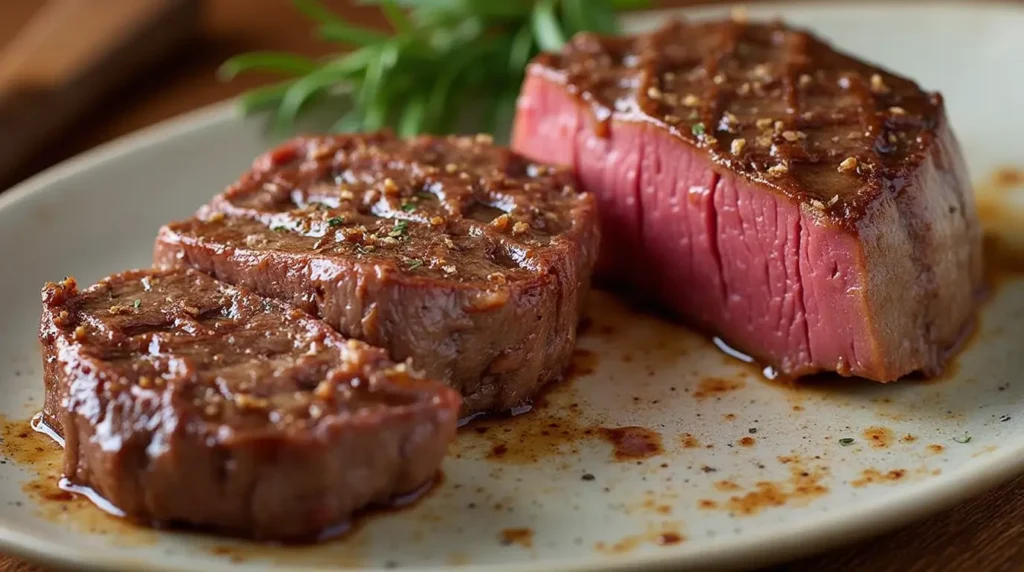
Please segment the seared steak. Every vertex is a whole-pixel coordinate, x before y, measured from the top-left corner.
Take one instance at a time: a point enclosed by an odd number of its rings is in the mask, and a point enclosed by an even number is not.
[[[425,381],[404,363],[391,363],[383,350],[345,338],[321,322],[296,309],[219,282],[194,270],[169,272],[133,271],[113,276],[80,293],[73,279],[45,285],[40,335],[45,369],[45,422],[65,439],[65,476],[72,484],[90,487],[129,516],[150,523],[192,525],[260,539],[304,539],[346,521],[356,509],[416,490],[434,479],[450,441],[454,438],[460,399],[456,393],[439,382]]]
[[[346,335],[386,348],[394,359],[410,359],[432,377],[444,380],[464,395],[463,414],[509,409],[527,402],[543,384],[562,375],[570,359],[598,245],[597,215],[592,197],[574,190],[572,174],[528,161],[481,138],[419,138],[406,142],[387,134],[298,138],[256,159],[251,171],[189,220],[168,225],[159,232],[153,260],[159,268],[196,268],[217,278],[293,304],[321,318]]]
[[[979,225],[964,163],[938,94],[925,93],[911,81],[838,52],[809,34],[780,25],[720,21],[708,23],[673,23],[652,33],[620,39],[578,34],[560,54],[542,54],[531,64],[519,101],[512,148],[528,156],[573,166],[584,190],[594,193],[599,203],[604,231],[598,274],[648,296],[725,338],[730,343],[793,377],[825,370],[887,382],[917,370],[936,372],[971,320],[981,281]]]

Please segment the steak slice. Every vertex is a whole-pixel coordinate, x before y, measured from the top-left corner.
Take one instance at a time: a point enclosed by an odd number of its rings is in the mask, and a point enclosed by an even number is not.
[[[506,410],[526,403],[543,384],[560,377],[569,363],[599,241],[596,208],[591,196],[575,191],[571,173],[530,162],[481,138],[421,138],[405,141],[384,134],[297,138],[255,160],[252,170],[191,218],[162,228],[155,247],[154,263],[161,268],[195,267],[220,279],[287,302],[320,317],[344,334],[384,348],[396,359],[410,358],[433,378],[444,380],[464,395],[463,414]]]
[[[652,33],[619,39],[578,34],[560,54],[542,54],[531,64],[519,100],[512,148],[525,155],[572,166],[582,185],[598,199],[604,234],[597,275],[650,297],[791,377],[827,370],[886,382],[918,370],[936,374],[972,319],[981,282],[981,234],[967,172],[939,95],[925,93],[913,82],[843,54],[808,33],[780,25],[719,21],[704,23],[674,22]]]
[[[383,350],[346,338],[301,311],[217,281],[194,270],[163,272],[146,270],[113,275],[81,293],[72,278],[44,287],[40,338],[43,348],[45,395],[44,422],[65,439],[64,476],[71,484],[89,487],[127,515],[147,523],[196,526],[259,539],[310,539],[350,518],[356,509],[420,489],[435,478],[456,428],[460,397],[441,383],[424,380],[404,363],[391,363]]]

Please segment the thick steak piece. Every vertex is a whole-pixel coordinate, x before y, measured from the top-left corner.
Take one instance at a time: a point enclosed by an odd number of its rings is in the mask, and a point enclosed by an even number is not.
[[[560,54],[542,54],[530,65],[518,104],[512,148],[524,155],[570,166],[599,203],[604,238],[597,274],[646,295],[791,377],[829,370],[885,382],[915,371],[937,373],[970,323],[981,284],[980,229],[964,163],[938,94],[925,93],[913,82],[840,53],[809,34],[780,25],[718,21],[695,24],[674,22],[652,33],[620,39],[578,34]]]
[[[576,191],[571,173],[531,162],[493,144],[486,138],[419,138],[407,141],[383,134],[298,138],[258,158],[249,172],[191,218],[160,229],[153,262],[160,268],[194,267],[225,281],[288,302],[321,318],[344,334],[387,349],[394,359],[412,358],[414,365],[462,392],[465,414],[506,410],[526,403],[542,385],[561,376],[569,363],[599,241],[596,208],[592,196]]]
[[[179,271],[132,271],[110,277],[80,293],[73,278],[44,287],[40,338],[43,348],[45,395],[44,421],[65,439],[64,475],[72,484],[89,487],[129,516],[147,523],[192,526],[260,539],[308,540],[348,520],[357,509],[418,490],[436,477],[448,444],[454,439],[461,398],[444,384],[423,379],[406,364],[390,362],[383,350],[341,336],[327,325],[298,310],[217,281],[195,270]]]

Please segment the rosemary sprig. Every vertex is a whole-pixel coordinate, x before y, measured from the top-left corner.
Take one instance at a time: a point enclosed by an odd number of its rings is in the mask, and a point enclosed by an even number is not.
[[[250,90],[239,101],[244,112],[273,109],[277,129],[288,129],[316,101],[338,94],[351,98],[351,110],[336,120],[333,131],[375,130],[389,126],[402,135],[449,132],[460,114],[478,105],[491,130],[510,124],[527,63],[537,52],[558,50],[567,38],[580,31],[617,34],[615,11],[647,6],[649,0],[361,0],[365,4],[379,5],[394,31],[390,34],[349,23],[316,0],[292,0],[296,8],[314,22],[317,37],[350,49],[318,61],[284,52],[253,52],[237,56],[224,63],[218,73],[225,81],[248,71],[270,72],[285,76],[282,82]]]

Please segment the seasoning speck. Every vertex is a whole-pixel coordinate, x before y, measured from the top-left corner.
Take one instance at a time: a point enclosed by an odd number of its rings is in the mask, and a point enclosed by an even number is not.
[[[337,227],[343,224],[344,219],[340,217],[332,217],[327,220],[328,225],[331,227]]]
[[[858,162],[855,157],[848,157],[841,162],[839,166],[839,172],[850,172],[856,169]]]
[[[779,163],[774,165],[768,169],[768,173],[770,176],[777,177],[786,174],[789,170],[786,164],[782,163]]]
[[[424,265],[423,261],[418,259],[409,259],[407,262],[407,270],[414,270]]]
[[[894,115],[901,116],[906,114],[906,110],[901,107],[895,106],[889,108],[890,113]]]
[[[841,446],[848,446],[852,445],[855,441],[853,438],[842,438],[838,441]]]
[[[880,74],[875,73],[870,78],[870,82],[872,91],[876,93],[884,93],[888,92],[888,88],[884,82]]]
[[[588,473],[586,473],[582,475],[581,479],[585,481],[594,481],[596,477],[592,474]]]
[[[406,231],[408,226],[408,222],[404,220],[396,220],[392,229],[388,234],[388,236],[393,238],[397,238],[403,235]]]
[[[1012,418],[1008,415],[1002,415],[999,419],[1000,422],[1006,422],[1010,420]]]
[[[137,309],[140,308],[141,304],[141,300],[139,299],[135,299],[133,303],[133,308]]]
[[[732,154],[737,156],[742,154],[744,149],[746,145],[746,140],[743,138],[739,138],[732,141],[730,148]]]
[[[704,123],[700,122],[692,125],[691,129],[691,133],[695,136],[700,136],[704,135],[706,131]]]
[[[753,427],[748,429],[748,433],[752,434],[756,434],[758,430],[756,430],[758,429]]]
[[[968,433],[965,432],[964,436],[959,436],[953,437],[953,441],[958,442],[956,443],[964,444],[968,443],[972,440],[972,436]]]

